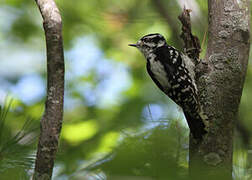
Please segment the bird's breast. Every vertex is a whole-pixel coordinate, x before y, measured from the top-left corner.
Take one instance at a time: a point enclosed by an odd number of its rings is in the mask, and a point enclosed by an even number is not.
[[[160,61],[156,60],[155,59],[155,55],[153,55],[153,56],[149,58],[150,68],[151,71],[155,77],[155,78],[162,86],[163,87],[167,90],[171,87],[170,83],[169,83],[167,74],[164,67]]]

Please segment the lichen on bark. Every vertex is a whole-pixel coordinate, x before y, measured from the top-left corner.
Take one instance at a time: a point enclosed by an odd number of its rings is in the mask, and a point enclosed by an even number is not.
[[[208,179],[215,179],[220,176],[223,179],[232,179],[233,128],[236,120],[244,81],[246,72],[249,52],[249,20],[250,15],[248,7],[249,1],[243,1],[239,2],[232,0],[226,0],[222,1],[208,0],[209,10],[209,36],[206,57],[203,61],[206,65],[208,70],[198,69],[196,71],[202,71],[199,78],[198,76],[197,84],[199,91],[200,100],[204,111],[209,119],[209,132],[201,143],[196,143],[190,138],[190,171],[193,179],[199,179],[203,177],[208,177]],[[197,171],[200,166],[201,172]]]
[[[233,130],[237,115],[247,67],[250,44],[249,36],[250,32],[249,21],[250,17],[249,6],[249,0],[226,0],[220,1],[212,0],[208,0],[208,6],[209,24],[208,28],[209,36],[206,57],[197,64],[196,69],[196,81],[199,93],[199,99],[204,111],[208,118],[209,127],[209,131],[201,141],[195,141],[192,136],[190,137],[189,156],[189,171],[192,179],[213,179],[220,178],[226,180],[232,179],[232,156],[233,150],[232,146],[233,140]],[[190,41],[188,38],[183,41]],[[191,43],[185,42],[186,45]]]

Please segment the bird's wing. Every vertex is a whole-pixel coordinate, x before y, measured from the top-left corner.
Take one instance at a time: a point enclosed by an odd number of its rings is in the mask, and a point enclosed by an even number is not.
[[[168,78],[168,79],[172,79],[173,74],[174,75],[178,68],[177,66],[182,61],[180,57],[177,57],[174,61],[175,55],[175,49],[170,49],[166,46],[162,46],[162,47],[157,48],[154,53],[155,53],[156,57],[163,65],[166,71]],[[175,61],[176,59],[176,63]]]

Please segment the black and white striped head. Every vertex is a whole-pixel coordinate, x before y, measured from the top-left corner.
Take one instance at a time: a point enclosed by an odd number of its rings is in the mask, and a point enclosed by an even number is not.
[[[160,34],[157,33],[153,34],[149,34],[144,36],[135,44],[129,44],[129,46],[137,47],[144,55],[146,57],[155,49],[158,47],[160,47],[166,45],[166,41],[164,37]]]

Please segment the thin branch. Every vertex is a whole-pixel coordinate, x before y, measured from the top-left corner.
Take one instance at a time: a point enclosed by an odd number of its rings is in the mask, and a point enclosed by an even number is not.
[[[60,14],[58,8],[53,0],[35,0],[43,18],[43,25],[45,33],[46,39],[47,61],[47,96],[45,106],[45,111],[40,124],[41,128],[36,159],[35,170],[33,178],[34,180],[47,179],[51,179],[54,163],[55,156],[58,148],[58,144],[61,128],[63,116],[64,83],[64,57],[63,53],[62,32],[62,23]]]
[[[201,51],[201,48],[200,43],[198,37],[193,35],[191,31],[191,25],[190,14],[191,10],[190,9],[186,9],[184,8],[182,13],[181,14],[178,18],[181,22],[182,24],[182,32],[180,36],[183,40],[184,42],[184,49],[187,55],[191,58],[197,60],[199,59],[199,55]]]

